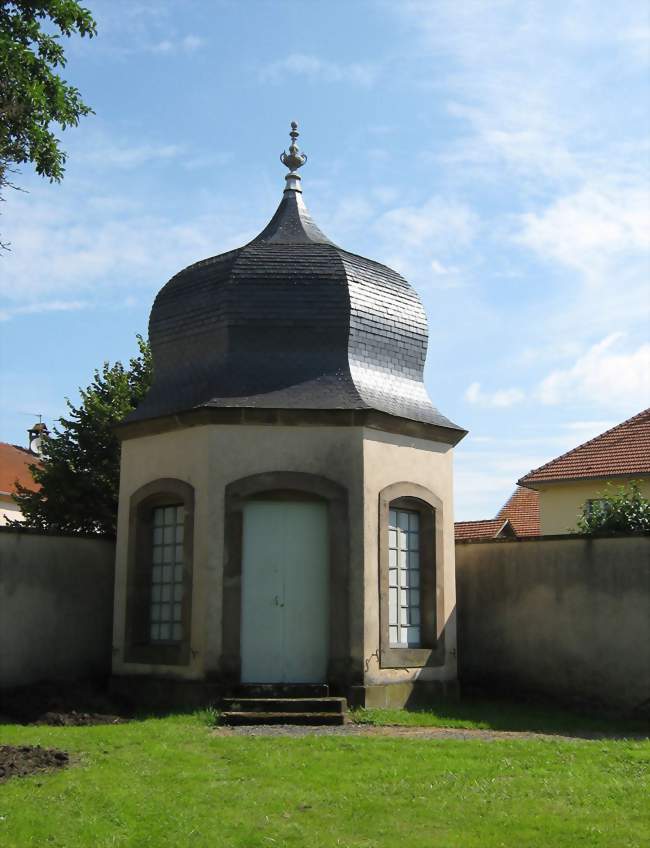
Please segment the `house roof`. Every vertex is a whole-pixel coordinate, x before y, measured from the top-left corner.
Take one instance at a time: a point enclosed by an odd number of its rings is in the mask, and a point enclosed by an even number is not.
[[[36,490],[40,488],[39,484],[35,483],[28,466],[32,464],[41,465],[38,457],[27,449],[7,443],[0,442],[0,494],[13,494],[16,490],[15,486],[16,480],[23,485]]]
[[[650,407],[633,417],[532,471],[518,481],[519,485],[535,488],[537,484],[566,480],[641,475],[650,475]]]
[[[518,486],[505,504],[497,514],[497,519],[508,519],[513,527],[515,532],[518,537],[540,536],[539,492]]]
[[[489,539],[496,538],[502,535],[506,536],[513,535],[511,526],[507,519],[496,518],[496,519],[469,521],[461,521],[455,523],[455,540],[468,539]]]

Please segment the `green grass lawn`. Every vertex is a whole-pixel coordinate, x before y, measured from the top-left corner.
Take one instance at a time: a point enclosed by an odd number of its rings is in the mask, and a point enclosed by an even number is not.
[[[207,725],[203,714],[137,721],[124,725],[64,728],[0,725],[0,744],[38,744],[63,748],[72,754],[74,765],[59,772],[12,780],[0,785],[0,844],[3,848],[60,846],[66,848],[193,846],[240,848],[283,846],[327,848],[431,848],[436,845],[463,848],[513,848],[601,846],[607,848],[646,848],[650,843],[650,741],[440,740],[339,737],[270,738],[258,737],[217,737]],[[459,717],[471,727],[475,719]],[[417,723],[427,720],[420,712]]]

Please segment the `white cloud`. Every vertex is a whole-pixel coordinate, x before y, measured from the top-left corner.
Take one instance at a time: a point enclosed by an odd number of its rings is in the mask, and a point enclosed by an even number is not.
[[[209,170],[223,167],[233,161],[234,157],[234,153],[227,151],[216,151],[208,153],[188,156],[183,157],[181,164],[184,169],[189,170]]]
[[[454,149],[438,157],[444,163],[481,179],[494,180],[500,171],[494,169],[495,164],[515,172],[519,179],[532,173],[539,177],[555,179],[570,177],[579,173],[577,165],[564,139],[559,134],[549,106],[538,98],[536,103],[529,89],[511,91],[500,108],[501,116],[495,116],[493,107],[479,108],[452,101],[448,105],[449,114],[466,122],[472,130],[470,135],[460,138]]]
[[[493,392],[483,392],[480,382],[473,382],[466,390],[464,396],[469,403],[487,407],[506,408],[519,403],[524,400],[525,396],[524,392],[517,388],[500,389]]]
[[[568,422],[564,424],[565,429],[578,434],[582,439],[587,440],[594,437],[607,430],[612,428],[617,422],[609,420],[597,420],[595,421],[578,421]]]
[[[367,63],[347,63],[331,62],[310,54],[294,53],[283,59],[264,66],[260,71],[260,77],[263,82],[279,83],[293,76],[302,76],[308,79],[331,83],[351,83],[364,87],[370,87],[376,82],[379,72],[377,66]]]
[[[429,266],[436,279],[435,288],[439,289],[446,288],[458,288],[462,287],[466,284],[461,270],[458,266],[446,265],[436,259],[432,259]]]
[[[435,196],[420,205],[403,206],[392,209],[382,214],[375,224],[375,230],[385,241],[394,243],[406,248],[430,248],[466,245],[475,238],[478,227],[478,217],[466,204],[457,201]]]
[[[206,43],[205,39],[195,35],[191,34],[184,37],[181,41],[181,48],[187,52],[191,52],[203,47]]]
[[[541,213],[526,213],[520,217],[521,229],[516,237],[518,241],[535,251],[541,258],[554,260],[581,273],[588,282],[602,282],[604,275],[616,274],[615,264],[636,261],[640,284],[648,285],[648,253],[650,246],[650,201],[647,191],[639,186],[600,186],[588,184],[572,194],[558,198]]]
[[[642,67],[650,64],[650,25],[645,25],[641,24],[627,28],[620,35],[620,41],[629,51],[634,61],[639,63]]]
[[[624,334],[613,333],[591,347],[569,368],[554,371],[542,380],[536,393],[542,403],[551,405],[566,402],[584,402],[612,408],[641,409],[650,402],[650,343],[641,344],[636,349],[624,351],[619,348]]]
[[[91,173],[94,185],[98,183],[96,169],[114,169],[129,170],[146,165],[171,163],[186,170],[207,169],[222,167],[232,161],[234,155],[231,151],[196,148],[173,142],[162,142],[139,140],[135,143],[127,138],[117,137],[108,131],[107,126],[101,126],[90,129],[84,128],[85,132],[80,136],[71,136],[70,160],[74,168],[80,165],[91,165],[93,169]]]
[[[344,233],[364,227],[376,217],[378,213],[376,205],[372,203],[368,197],[360,195],[345,195],[338,198],[336,203],[328,214],[319,219],[319,226],[321,219],[323,228],[326,233],[333,233],[337,232]]]
[[[638,72],[638,55],[646,50],[648,34],[647,8],[635,0],[621,0],[615,5],[600,2],[596,12],[583,0],[500,0],[488,4],[481,0],[436,0],[405,0],[396,6],[397,14],[414,29],[414,43],[429,52],[436,63],[435,86],[448,92],[450,113],[464,122],[469,132],[465,139],[456,140],[449,157],[475,166],[464,170],[469,179],[498,180],[503,175],[493,167],[515,170],[517,175],[559,181],[629,165],[629,160],[617,154],[634,133],[626,102],[628,73]],[[604,144],[608,149],[604,158],[596,153]],[[441,66],[448,69],[442,81],[438,73]],[[635,135],[644,135],[641,123]],[[610,125],[616,130],[607,134]]]
[[[129,169],[157,161],[168,161],[175,160],[182,154],[183,150],[181,146],[172,144],[162,145],[143,144],[131,146],[127,144],[121,146],[105,142],[86,147],[77,158],[90,163],[96,167]]]
[[[229,209],[198,212],[181,223],[153,210],[158,208],[154,200],[150,207],[121,202],[121,197],[95,196],[83,187],[68,183],[55,193],[48,187],[35,186],[29,195],[12,195],[7,240],[11,240],[11,250],[2,259],[4,307],[5,317],[11,317],[17,309],[33,310],[36,304],[78,302],[116,304],[124,304],[125,288],[131,295],[135,287],[141,287],[151,295],[172,275],[190,262],[231,249],[246,242],[251,234],[244,217]]]
[[[84,301],[45,301],[31,303],[20,306],[7,308],[0,310],[0,321],[6,321],[17,315],[25,315],[45,313],[50,312],[75,311],[87,308],[89,304]]]
[[[191,34],[178,39],[165,38],[157,42],[148,45],[146,48],[149,52],[161,54],[192,53],[196,51],[205,45],[205,40],[198,36]]]
[[[392,9],[410,30],[412,52],[418,60],[407,66],[420,85],[432,91],[457,128],[449,145],[438,139],[431,149],[417,152],[434,165],[456,197],[480,211],[484,224],[468,258],[453,256],[477,302],[490,304],[507,293],[512,296],[506,307],[516,341],[522,349],[538,336],[546,361],[570,339],[584,349],[584,343],[609,334],[614,326],[632,333],[648,321],[650,302],[647,234],[649,230],[647,120],[648,79],[635,55],[646,50],[648,34],[647,8],[634,0],[623,0],[615,5],[600,2],[596,13],[584,0],[499,0],[488,4],[481,0],[404,0],[399,5],[386,2],[383,7]],[[522,281],[518,291],[496,269],[512,262]],[[450,264],[448,255],[427,257]]]
[[[493,518],[515,489],[516,481],[531,469],[537,467],[550,458],[547,451],[531,452],[528,445],[524,450],[500,436],[492,447],[483,446],[478,449],[473,448],[476,442],[471,435],[455,449],[454,468],[455,520],[476,520]]]
[[[434,196],[420,204],[397,206],[388,209],[372,208],[366,213],[365,236],[372,236],[372,255],[400,273],[409,281],[422,289],[440,290],[461,288],[467,284],[462,264],[469,262],[467,248],[475,239],[479,229],[479,218],[468,205],[451,198]]]

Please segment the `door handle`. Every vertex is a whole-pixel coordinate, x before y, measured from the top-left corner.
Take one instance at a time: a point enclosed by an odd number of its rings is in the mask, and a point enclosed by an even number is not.
[[[284,603],[280,603],[280,600],[278,595],[277,594],[274,598],[274,605],[277,607],[284,607]]]

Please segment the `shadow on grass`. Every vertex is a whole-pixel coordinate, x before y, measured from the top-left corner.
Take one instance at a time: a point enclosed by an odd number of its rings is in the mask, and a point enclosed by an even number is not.
[[[439,699],[402,709],[360,709],[351,711],[352,720],[360,724],[380,726],[429,727],[539,733],[588,738],[650,738],[650,721],[646,718],[631,718],[575,709],[534,698],[505,698],[484,694],[468,694],[459,699]],[[46,724],[56,726],[76,726],[117,723],[174,717],[190,717],[206,726],[217,726],[221,717],[216,704],[177,706],[166,708],[140,708],[124,699],[110,696],[103,680],[76,684],[48,683],[0,693],[0,724]]]
[[[402,710],[380,709],[368,709],[354,710],[352,714],[355,721],[362,724],[431,727],[529,732],[591,738],[650,738],[650,724],[648,720],[594,713],[583,710],[572,710],[553,703],[539,701],[507,699],[478,695],[466,696],[459,700],[439,699],[426,706],[420,705]]]

